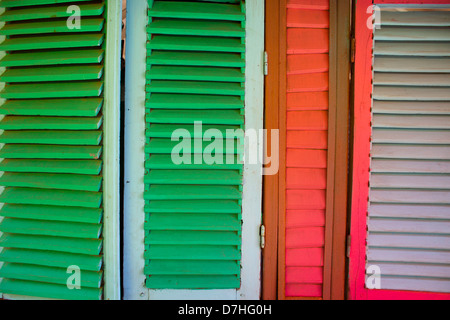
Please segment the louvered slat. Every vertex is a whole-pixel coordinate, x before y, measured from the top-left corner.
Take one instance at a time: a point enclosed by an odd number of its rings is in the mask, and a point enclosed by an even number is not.
[[[449,117],[450,87],[450,23],[448,11],[431,10],[425,11],[403,10],[382,11],[381,29],[375,29],[372,139],[367,252],[367,264],[380,266],[382,274],[381,289],[441,292],[450,292],[450,134]]]
[[[20,1],[0,0],[0,6],[5,9],[0,16],[2,23],[0,34],[5,38],[0,44],[0,50],[5,52],[0,61],[2,86],[0,91],[1,103],[0,114],[4,115],[0,122],[1,164],[0,186],[5,187],[0,196],[0,202],[4,203],[0,211],[0,262],[4,263],[0,270],[0,293],[60,299],[101,299],[103,294],[102,249],[103,209],[102,178],[103,100],[106,17],[106,2],[81,0],[26,0]],[[70,266],[78,266],[81,271],[81,290],[70,290],[67,286],[68,275],[67,270]],[[73,15],[66,9],[73,4],[79,6],[82,13],[80,30],[68,28],[67,18]]]

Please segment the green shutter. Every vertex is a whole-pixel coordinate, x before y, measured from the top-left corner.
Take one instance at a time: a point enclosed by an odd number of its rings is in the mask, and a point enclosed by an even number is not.
[[[191,163],[175,164],[171,158],[171,151],[180,142],[171,140],[173,131],[181,128],[190,133],[193,152],[196,156],[206,154],[210,142],[202,141],[202,133],[213,128],[220,131],[244,129],[245,59],[245,7],[243,1],[149,1],[149,15],[147,51],[146,143],[145,210],[145,264],[146,286],[151,289],[234,289],[240,287],[242,173],[243,131],[235,136],[232,147],[223,140],[222,163],[208,164],[204,161],[194,161],[195,155],[191,156]],[[194,122],[202,122],[202,132],[194,132]],[[230,163],[226,162],[227,157],[234,160]]]
[[[0,45],[0,50],[5,52],[0,64],[4,71],[0,76],[0,82],[4,83],[0,96],[4,100],[0,107],[0,112],[4,117],[0,122],[0,143],[5,144],[0,151],[0,170],[4,172],[0,179],[0,186],[4,187],[0,200],[4,204],[0,211],[0,265],[0,293],[46,298],[75,299],[102,299],[102,185],[103,91],[106,8],[105,1],[33,0],[1,0],[0,5],[5,10],[0,16],[0,21],[5,24],[0,30],[0,35],[6,38]],[[73,3],[81,8],[81,29],[68,29],[66,20],[72,15],[66,11]],[[69,266],[78,266],[81,271],[81,290],[70,290],[66,283],[72,273],[66,273]]]

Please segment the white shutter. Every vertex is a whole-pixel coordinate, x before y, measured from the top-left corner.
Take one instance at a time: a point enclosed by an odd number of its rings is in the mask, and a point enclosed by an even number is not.
[[[450,8],[398,7],[392,5],[381,7],[381,22],[374,31],[374,61],[371,164],[367,250],[367,266],[378,266],[381,270],[381,289],[441,292],[450,292]]]

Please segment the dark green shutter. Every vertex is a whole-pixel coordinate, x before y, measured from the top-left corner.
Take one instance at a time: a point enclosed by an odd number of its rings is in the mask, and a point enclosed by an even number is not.
[[[146,284],[149,289],[231,289],[240,287],[242,173],[243,165],[238,161],[226,164],[226,154],[233,154],[235,159],[242,159],[243,135],[234,138],[235,148],[224,149],[223,164],[196,163],[176,165],[171,160],[172,149],[178,142],[171,141],[172,132],[178,128],[188,129],[193,139],[202,138],[194,135],[194,122],[202,121],[203,131],[214,127],[225,133],[227,129],[244,129],[245,61],[245,4],[240,1],[188,1],[184,2],[162,1],[149,1],[149,15],[147,53],[147,81],[146,116],[147,128],[145,192],[146,207],[145,238]],[[209,142],[204,141],[202,147],[193,149],[195,154],[202,154]]]
[[[5,172],[0,178],[0,185],[5,187],[0,199],[4,205],[0,211],[1,221],[0,262],[4,263],[0,270],[0,293],[50,298],[73,299],[101,299],[102,294],[102,122],[105,27],[105,1],[33,0],[16,1],[2,0],[0,4],[5,10],[0,19],[5,25],[0,30],[0,35],[6,36],[0,47],[6,54],[0,61],[0,67],[6,68],[0,79],[6,85],[0,94],[5,101],[0,107],[0,113],[5,116],[0,122],[0,129],[5,130],[0,136],[0,143],[5,144],[0,151],[0,170]],[[81,29],[69,29],[66,23],[70,14],[66,10],[73,2],[81,8]],[[67,273],[67,268],[74,265],[81,269],[81,290],[69,290],[66,284],[71,273]]]

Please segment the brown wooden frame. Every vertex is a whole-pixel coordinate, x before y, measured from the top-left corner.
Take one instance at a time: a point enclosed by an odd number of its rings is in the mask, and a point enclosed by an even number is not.
[[[330,37],[329,130],[326,229],[324,268],[324,290],[323,299],[345,299],[346,283],[346,249],[347,227],[349,132],[350,119],[351,33],[351,16],[352,0],[330,0]],[[263,254],[262,296],[263,300],[297,300],[297,298],[285,298],[285,249],[286,173],[286,61],[287,57],[286,39],[287,26],[286,19],[286,0],[266,0],[266,49],[269,67],[265,82],[265,129],[280,129],[279,156],[280,169],[276,176],[264,176],[263,217],[266,233],[266,243]],[[272,144],[268,141],[269,151]]]

